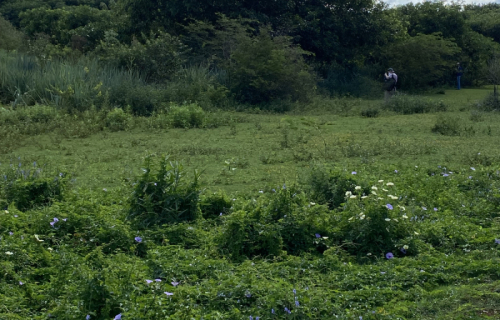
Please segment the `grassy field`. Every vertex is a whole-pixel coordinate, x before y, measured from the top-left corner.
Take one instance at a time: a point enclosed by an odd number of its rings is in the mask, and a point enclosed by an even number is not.
[[[500,319],[500,204],[499,144],[500,114],[475,110],[474,103],[484,98],[492,88],[452,90],[426,97],[447,104],[448,111],[404,115],[381,109],[381,101],[349,99],[319,100],[287,114],[219,112],[214,114],[224,124],[211,128],[177,128],[152,126],[150,118],[131,118],[125,130],[114,132],[104,127],[81,133],[94,122],[62,117],[55,125],[34,123],[3,124],[0,145],[0,173],[5,173],[4,194],[9,190],[33,190],[25,171],[43,167],[47,184],[65,180],[67,185],[49,206],[21,209],[21,198],[11,195],[18,203],[5,203],[0,219],[0,319],[120,319],[177,319]],[[134,205],[146,203],[140,195],[164,182],[149,174],[158,166],[144,164],[150,154],[167,155],[183,164],[189,182],[195,169],[201,171],[201,216],[190,221],[162,222],[144,228],[142,218],[158,209],[134,216]],[[378,117],[361,117],[362,110],[378,109]],[[155,196],[174,195],[165,188]]]

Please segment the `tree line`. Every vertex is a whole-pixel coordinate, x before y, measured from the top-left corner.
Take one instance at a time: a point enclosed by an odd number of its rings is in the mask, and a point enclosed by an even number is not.
[[[73,59],[83,56],[93,57],[111,66],[140,72],[147,82],[160,84],[175,80],[183,66],[204,65],[215,73],[218,92],[226,92],[243,103],[257,104],[279,99],[296,101],[308,98],[308,92],[318,91],[330,95],[370,96],[381,90],[379,84],[386,67],[394,67],[400,78],[400,88],[407,90],[420,90],[453,84],[455,62],[460,61],[466,70],[462,82],[467,86],[487,83],[488,65],[500,54],[500,4],[476,5],[446,4],[442,2],[428,2],[392,7],[383,2],[368,0],[217,0],[210,1],[183,0],[4,0],[0,5],[0,49],[23,51],[35,56],[40,60]]]

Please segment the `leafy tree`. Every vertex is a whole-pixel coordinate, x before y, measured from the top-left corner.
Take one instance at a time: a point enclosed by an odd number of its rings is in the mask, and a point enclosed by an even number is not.
[[[467,31],[462,38],[462,54],[459,56],[462,63],[466,68],[466,73],[463,79],[465,84],[474,85],[481,85],[486,79],[487,61],[493,56],[495,52],[500,52],[500,44],[493,41],[494,40],[474,31]]]
[[[22,44],[22,40],[24,35],[13,27],[11,23],[0,16],[0,49],[9,50],[14,50],[20,48]]]
[[[471,29],[486,36],[494,39],[495,41],[500,43],[500,4],[492,4],[494,3],[480,6],[476,5],[470,5],[465,7],[465,10],[469,16],[467,20],[467,24],[471,27]]]
[[[314,92],[314,79],[303,59],[304,55],[311,54],[292,44],[289,37],[276,37],[272,38],[268,30],[263,29],[259,35],[253,38],[248,37],[241,40],[231,57],[235,64],[230,67],[231,89],[237,98],[241,101],[256,104],[269,102],[276,99],[307,100],[310,93]]]
[[[387,48],[386,54],[388,63],[395,69],[398,74],[399,78],[398,82],[405,88],[410,89],[421,89],[426,87],[439,85],[444,83],[453,69],[456,62],[456,57],[461,51],[459,47],[452,41],[444,39],[440,34],[436,34],[428,35],[420,34],[403,41],[395,44]]]

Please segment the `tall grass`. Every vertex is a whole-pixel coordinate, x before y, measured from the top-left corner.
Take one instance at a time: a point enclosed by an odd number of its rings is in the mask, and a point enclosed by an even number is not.
[[[131,88],[144,87],[144,83],[138,74],[102,65],[96,59],[82,58],[74,62],[60,61],[40,61],[33,57],[20,54],[12,54],[0,51],[0,101],[11,104],[14,108],[19,105],[32,105],[36,103],[49,104],[57,107],[83,111],[93,105],[101,107],[107,104],[122,104],[126,101]]]

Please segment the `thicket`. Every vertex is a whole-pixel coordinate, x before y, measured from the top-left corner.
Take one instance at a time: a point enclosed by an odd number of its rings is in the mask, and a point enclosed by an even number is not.
[[[188,178],[180,166],[163,158],[146,158],[143,172],[129,188],[113,191],[61,190],[61,197],[49,197],[50,201],[23,209],[23,197],[4,199],[10,183],[41,185],[53,174],[27,174],[22,159],[0,166],[2,176],[7,175],[7,182],[0,184],[1,211],[0,216],[0,263],[5,271],[0,278],[1,317],[9,319],[46,316],[99,319],[144,317],[154,319],[162,317],[207,317],[217,314],[223,317],[241,319],[251,316],[318,318],[334,313],[347,317],[358,316],[387,319],[404,316],[411,318],[415,305],[408,304],[417,289],[419,301],[436,292],[431,290],[458,283],[469,285],[476,278],[498,281],[499,184],[500,178],[495,168],[402,168],[397,172],[350,172],[340,168],[315,168],[301,184],[265,188],[261,193],[250,193],[231,199],[221,193],[205,195],[195,175]],[[376,294],[374,300],[366,297],[367,289]],[[30,164],[35,172],[41,172],[38,164]],[[336,282],[336,292],[331,291],[332,281]],[[394,286],[391,281],[404,287]]]
[[[36,102],[64,105],[69,109],[81,110],[91,105],[125,108],[129,104],[135,114],[150,115],[162,103],[174,102],[178,104],[197,102],[203,109],[245,107],[286,111],[295,103],[309,102],[317,94],[332,96],[376,97],[381,95],[382,74],[387,67],[393,67],[399,75],[398,90],[417,91],[455,83],[455,61],[461,61],[465,71],[462,81],[465,86],[484,84],[491,80],[488,75],[489,62],[500,49],[497,30],[492,23],[500,12],[497,5],[461,7],[455,4],[427,3],[388,8],[382,3],[363,1],[347,6],[323,6],[313,3],[304,6],[295,1],[275,7],[258,0],[259,5],[208,3],[196,1],[189,6],[180,1],[162,1],[150,3],[142,1],[119,2],[73,1],[24,1],[20,3],[10,0],[0,4],[1,49],[21,51],[28,55],[6,57],[1,53],[2,81],[0,88],[0,100],[7,103],[32,105]],[[321,16],[321,22],[314,20],[314,16]]]

